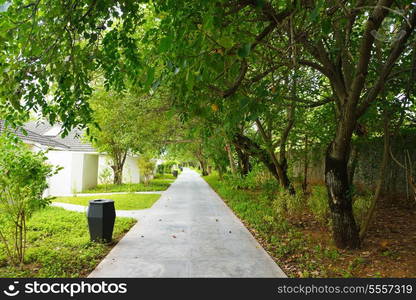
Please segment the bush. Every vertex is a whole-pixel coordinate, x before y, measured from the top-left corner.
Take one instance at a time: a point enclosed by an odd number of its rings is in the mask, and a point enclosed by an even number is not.
[[[265,180],[261,185],[262,196],[269,201],[275,199],[277,193],[279,189],[278,183],[277,183],[275,179],[271,178],[269,178]]]
[[[26,244],[26,224],[33,212],[50,204],[50,198],[42,198],[44,190],[48,187],[47,178],[55,173],[59,170],[45,163],[46,157],[44,152],[34,153],[16,137],[9,135],[2,135],[0,138],[0,212],[0,238],[4,246],[9,261],[13,264],[22,264],[24,259]]]
[[[322,225],[327,225],[329,218],[329,210],[328,201],[327,190],[325,186],[313,186],[312,188],[312,192],[308,200],[308,206],[310,210],[313,214],[318,222]]]
[[[290,195],[289,191],[284,190],[280,190],[277,195],[276,199],[273,202],[273,206],[279,216],[286,217],[297,217],[301,215],[304,210],[305,204],[304,199],[302,195],[298,193],[295,195]]]
[[[151,159],[147,157],[141,156],[139,159],[138,163],[140,172],[140,174],[144,179],[144,184],[147,185],[152,178],[151,177],[153,174],[154,176],[155,163]]]
[[[234,189],[249,189],[253,190],[266,188],[269,195],[277,191],[277,183],[274,178],[269,175],[268,171],[265,171],[263,166],[257,164],[253,166],[253,169],[244,177],[228,174],[224,176],[225,180],[229,182]]]
[[[111,170],[109,169],[111,168],[105,168],[99,175],[99,177],[100,183],[106,187],[111,184],[112,184],[113,180],[113,175]]]
[[[158,165],[156,171],[157,173],[162,175],[166,173],[171,173],[174,166],[180,164],[176,161],[167,161],[163,163]]]
[[[165,164],[160,164],[158,165],[157,166],[157,171],[156,169],[157,174],[164,175],[167,170],[165,170]]]
[[[363,195],[361,196],[357,196],[354,198],[353,205],[353,211],[357,224],[361,225],[363,221],[367,216],[369,211],[369,209],[373,200],[372,197],[375,197],[372,195]]]

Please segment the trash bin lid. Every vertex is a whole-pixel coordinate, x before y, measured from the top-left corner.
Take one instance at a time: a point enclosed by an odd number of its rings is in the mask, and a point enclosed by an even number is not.
[[[94,200],[91,200],[90,199],[89,204],[96,204],[100,205],[98,204],[114,203],[114,200],[106,199],[98,199]]]

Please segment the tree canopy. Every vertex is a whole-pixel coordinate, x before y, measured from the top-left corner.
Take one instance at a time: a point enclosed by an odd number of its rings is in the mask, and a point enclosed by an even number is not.
[[[416,44],[415,39],[416,5],[407,1],[376,0],[332,1],[234,0],[200,1],[178,0],[144,1],[80,1],[15,0],[0,2],[0,74],[0,109],[11,124],[32,111],[43,113],[52,122],[60,120],[68,131],[73,126],[85,127],[94,123],[92,109],[100,107],[101,102],[90,102],[89,98],[94,94],[96,76],[104,78],[104,87],[112,93],[145,95],[130,103],[129,97],[117,104],[118,96],[106,98],[110,106],[104,109],[124,110],[109,126],[137,126],[152,135],[156,127],[169,127],[171,117],[181,133],[170,132],[160,139],[160,132],[156,133],[163,148],[170,141],[190,138],[199,142],[187,146],[204,161],[208,156],[224,171],[226,160],[232,167],[235,154],[243,174],[250,170],[250,158],[262,162],[279,184],[293,196],[296,192],[288,170],[291,162],[287,150],[321,146],[326,149],[325,180],[328,192],[334,239],[337,246],[355,248],[360,246],[359,230],[352,211],[351,172],[351,153],[355,140],[369,132],[381,134],[378,125],[387,109],[393,122],[402,125],[414,124],[414,84],[416,76]],[[169,111],[163,124],[149,121],[143,128],[141,118],[144,105],[152,97],[163,100],[162,107]],[[177,122],[178,118],[186,125],[182,128]]]

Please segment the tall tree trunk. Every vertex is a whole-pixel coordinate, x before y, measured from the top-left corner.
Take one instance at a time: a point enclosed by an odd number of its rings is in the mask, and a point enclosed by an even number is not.
[[[242,176],[246,176],[250,171],[251,170],[251,166],[249,160],[249,155],[248,155],[243,151],[241,149],[237,148],[236,150],[239,160],[239,169]]]
[[[236,174],[236,168],[233,156],[231,150],[231,146],[230,144],[226,144],[226,149],[228,156],[231,172],[233,175]]]
[[[275,168],[276,172],[278,175],[278,180],[280,185],[292,195],[295,195],[295,190],[287,174],[287,162],[285,153],[285,149],[287,137],[290,130],[293,124],[289,125],[285,128],[284,133],[282,137],[281,145],[280,162],[277,158],[275,154],[273,149],[271,137],[267,135],[259,119],[257,119],[256,123],[260,133],[266,145],[267,151]],[[283,147],[283,152],[281,151]]]
[[[118,185],[122,184],[122,178],[123,170],[128,151],[127,150],[122,152],[116,151],[114,152],[113,159],[113,164],[111,167],[113,170],[114,175],[113,182],[113,183]]]
[[[302,189],[304,194],[307,194],[308,180],[308,170],[309,166],[308,153],[308,135],[305,135],[304,143],[305,145],[304,152],[305,150],[304,157],[304,174],[303,178]]]
[[[236,147],[247,153],[250,157],[255,157],[261,161],[267,168],[277,181],[279,183],[279,176],[277,172],[276,168],[270,157],[268,153],[260,147],[257,143],[253,141],[249,138],[239,133],[234,136],[233,142]]]
[[[358,145],[353,145],[352,148],[351,152],[351,156],[349,160],[348,171],[349,185],[353,187],[353,183],[356,169],[358,164],[359,152]]]
[[[330,210],[332,222],[333,236],[336,246],[340,248],[349,248],[354,249],[360,247],[359,231],[353,215],[352,204],[352,195],[349,183],[348,172],[348,162],[349,158],[352,133],[352,129],[354,128],[355,122],[347,122],[344,120],[340,120],[335,138],[328,148],[326,153],[325,166],[325,181],[328,193],[328,202]]]
[[[199,161],[202,172],[202,176],[207,176],[208,174],[207,168],[206,164],[204,160],[200,159]]]
[[[117,166],[112,166],[114,172],[114,176],[113,183],[118,185],[122,184],[122,177],[123,167]]]

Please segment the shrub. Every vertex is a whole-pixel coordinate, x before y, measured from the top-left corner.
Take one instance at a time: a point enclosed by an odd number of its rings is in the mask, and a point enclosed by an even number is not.
[[[162,175],[166,173],[171,173],[173,169],[174,166],[178,166],[179,164],[179,162],[175,161],[166,161],[163,163],[158,165],[156,171],[157,173]]]
[[[112,176],[113,178],[112,171],[111,172],[110,168],[105,168],[99,175],[100,183],[104,185],[106,187],[112,183],[113,181]]]
[[[154,174],[155,164],[151,159],[147,157],[142,156],[139,158],[138,165],[139,163],[140,174],[144,179],[144,184],[147,185],[150,180],[152,175]]]
[[[327,190],[325,186],[314,186],[313,185],[311,194],[308,200],[308,207],[315,217],[316,220],[322,225],[327,225],[327,223],[329,219],[329,210],[328,201]]]
[[[271,178],[267,178],[261,185],[262,194],[268,201],[273,200],[276,196],[277,191],[278,193],[278,185],[275,179]]]
[[[290,195],[289,191],[284,190],[280,190],[277,195],[276,199],[273,202],[273,206],[279,215],[283,217],[297,217],[301,215],[304,210],[305,204],[304,199],[302,195],[298,193],[295,195]]]
[[[353,205],[353,212],[357,222],[357,224],[361,225],[363,220],[367,217],[371,203],[372,203],[373,199],[372,200],[373,195],[363,195],[361,196],[357,196],[354,198]]]
[[[166,168],[165,164],[160,164],[158,165],[157,166],[157,171],[156,169],[157,174],[164,175],[167,170],[165,170],[165,166]]]
[[[16,137],[9,135],[2,135],[0,138],[0,212],[0,238],[4,246],[7,256],[11,264],[23,264],[26,246],[26,224],[33,212],[50,204],[50,198],[43,198],[43,192],[48,187],[47,178],[59,170],[45,163],[46,159],[44,152],[34,153]]]

